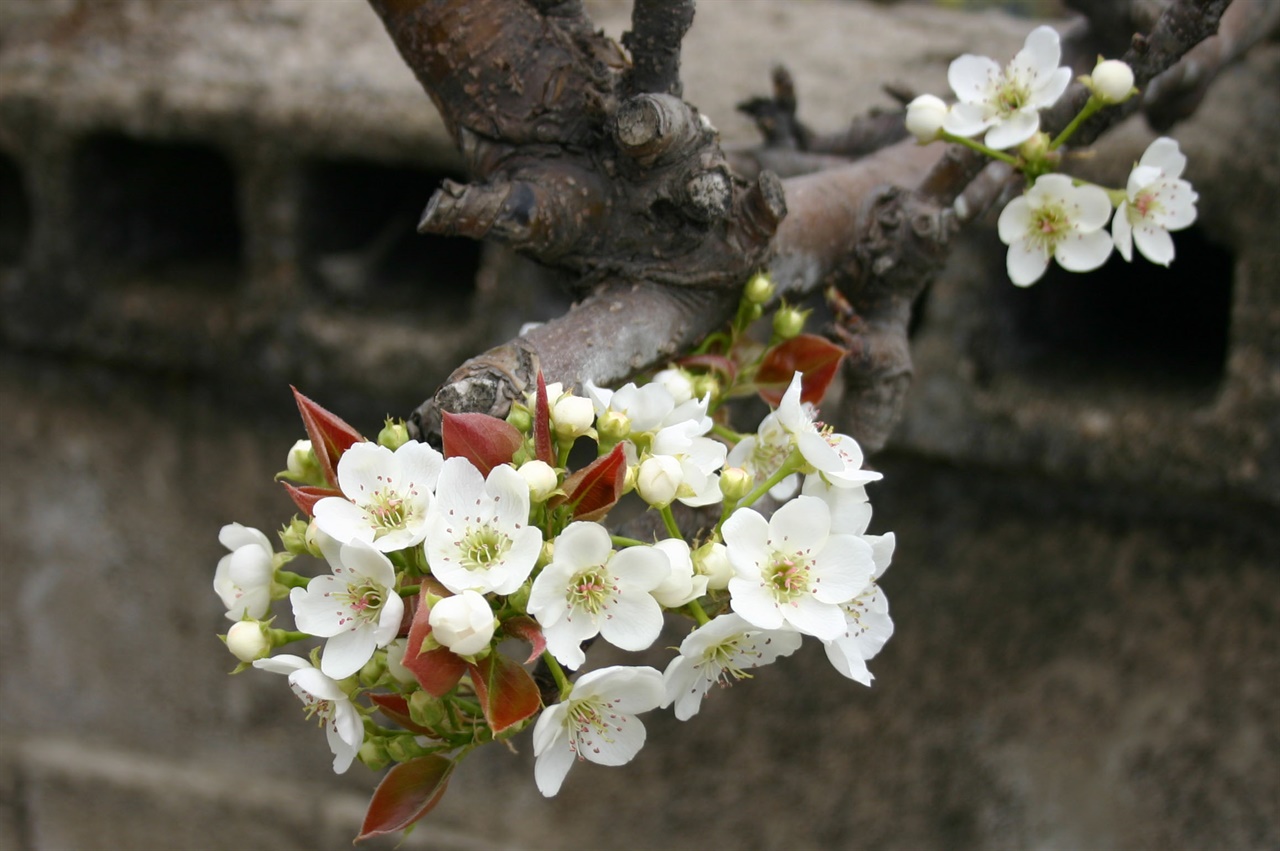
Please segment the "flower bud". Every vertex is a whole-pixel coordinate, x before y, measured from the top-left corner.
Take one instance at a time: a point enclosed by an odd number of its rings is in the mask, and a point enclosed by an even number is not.
[[[695,571],[700,575],[707,577],[707,590],[722,590],[727,588],[730,580],[734,575],[734,571],[728,558],[726,545],[719,543],[709,542],[700,547],[692,553],[692,559]]]
[[[726,501],[737,502],[750,493],[755,484],[753,476],[744,468],[736,467],[726,467],[721,471],[720,484],[721,493]]]
[[[906,128],[920,143],[927,143],[938,139],[949,110],[947,104],[939,98],[929,93],[917,97],[907,105],[905,120]]]
[[[324,475],[310,440],[297,440],[287,455],[286,470],[288,477],[295,481],[310,484],[322,484],[324,480]]]
[[[1050,153],[1050,139],[1047,133],[1042,131],[1034,134],[1019,146],[1018,153],[1024,159],[1030,162],[1037,162],[1044,159]]]
[[[557,436],[566,439],[573,439],[586,434],[591,431],[595,416],[594,406],[590,399],[572,395],[566,395],[556,401],[551,412],[551,417]]]
[[[548,464],[540,460],[531,460],[521,465],[517,470],[529,487],[531,501],[535,503],[541,503],[546,501],[559,484],[558,477],[555,469]]]
[[[357,758],[365,765],[375,771],[383,768],[391,762],[387,749],[380,741],[370,739],[363,742],[357,753]]]
[[[809,311],[803,311],[793,307],[786,306],[781,308],[775,313],[773,321],[773,331],[775,336],[781,340],[785,340],[793,338],[800,334],[803,330]]]
[[[435,697],[425,690],[420,690],[412,693],[409,698],[408,703],[410,717],[413,722],[422,726],[433,729],[441,725],[447,718],[446,710],[440,698]]]
[[[386,665],[388,673],[396,680],[401,683],[407,684],[416,682],[416,676],[403,663],[407,645],[407,639],[401,637],[391,642],[386,649]]]
[[[490,604],[480,593],[465,589],[462,593],[442,599],[431,608],[429,619],[433,638],[456,654],[462,656],[472,656],[488,648],[494,634],[496,624]]]
[[[683,474],[679,461],[672,456],[658,455],[647,458],[639,466],[636,477],[636,489],[642,498],[653,507],[663,508],[669,505],[675,498],[683,479]]]
[[[382,446],[394,451],[410,441],[410,436],[405,421],[396,421],[389,418],[385,422],[384,426],[377,436],[377,443]]]
[[[1104,60],[1099,62],[1086,82],[1086,86],[1092,91],[1094,95],[1107,104],[1119,104],[1129,99],[1135,93],[1134,84],[1135,80],[1133,70],[1121,60]]]
[[[618,411],[609,410],[600,416],[597,424],[597,428],[600,438],[604,441],[616,443],[626,438],[631,433],[631,419],[625,414]]]
[[[271,640],[259,622],[250,620],[236,622],[229,628],[225,642],[231,653],[242,662],[248,663],[266,656],[272,648]]]
[[[743,297],[749,304],[762,305],[768,302],[773,297],[776,287],[766,273],[760,272],[751,278],[744,289]]]
[[[700,399],[710,396],[713,400],[719,397],[722,389],[719,381],[715,376],[708,374],[705,374],[694,377],[693,381],[693,385],[695,396]]]
[[[529,410],[523,406],[519,405],[513,405],[510,410],[506,418],[507,422],[523,433],[528,434],[532,428],[532,416]]]
[[[673,368],[661,370],[653,376],[653,382],[661,385],[666,388],[674,400],[677,406],[692,399],[694,394],[693,385],[690,375],[682,369]]]
[[[296,516],[280,531],[279,536],[286,553],[294,555],[309,554],[306,538],[308,526],[308,522]]]
[[[678,608],[705,594],[708,581],[707,577],[695,573],[689,546],[684,540],[677,538],[669,538],[655,543],[654,548],[663,552],[671,563],[671,571],[667,578],[651,592],[659,604],[669,609]]]

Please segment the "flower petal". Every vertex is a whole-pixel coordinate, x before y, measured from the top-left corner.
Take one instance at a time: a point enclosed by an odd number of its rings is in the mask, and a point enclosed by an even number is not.
[[[769,545],[776,550],[791,553],[812,550],[816,552],[826,545],[830,529],[830,511],[826,503],[819,498],[810,496],[799,496],[780,507],[769,521]]]
[[[1180,152],[1178,144],[1175,140],[1167,137],[1160,137],[1150,144],[1139,160],[1140,166],[1152,166],[1158,169],[1170,178],[1179,178],[1186,166],[1186,157]]]
[[[965,103],[961,102],[952,106],[943,119],[943,130],[954,135],[967,138],[975,136],[990,127],[994,120],[990,110],[982,103]]]
[[[600,634],[606,641],[623,650],[638,651],[646,649],[656,640],[662,628],[663,620],[661,607],[649,593],[636,590],[622,589],[618,593],[600,625]]]
[[[1172,238],[1168,231],[1163,228],[1144,224],[1134,228],[1133,237],[1139,251],[1152,263],[1168,266],[1174,258],[1175,250]]]
[[[1011,245],[1023,239],[1032,227],[1031,207],[1025,195],[1013,198],[1001,212],[997,222],[997,228],[999,237],[1004,244]]]
[[[1094,231],[1104,227],[1112,217],[1113,209],[1110,199],[1106,192],[1097,186],[1087,185],[1073,188],[1069,198],[1075,209],[1072,219],[1078,230],[1083,232]]]
[[[557,794],[569,770],[575,762],[575,756],[568,744],[566,736],[565,741],[544,751],[537,759],[535,765],[535,781],[539,791],[548,798]]]
[[[988,57],[965,54],[952,61],[948,69],[948,82],[962,104],[976,103],[987,99],[991,89],[1003,71],[996,62]]]
[[[1012,282],[1019,286],[1028,286],[1038,281],[1048,267],[1049,255],[1046,249],[1037,244],[1023,240],[1010,245],[1006,262],[1007,271]]]
[[[327,639],[321,658],[321,670],[326,676],[339,680],[357,673],[372,657],[377,645],[375,634],[372,630],[358,629],[339,633]]]
[[[1095,230],[1088,233],[1077,234],[1061,241],[1055,246],[1054,255],[1058,263],[1067,270],[1077,272],[1090,271],[1104,265],[1113,248],[1113,240],[1105,230]]]
[[[1025,108],[1014,113],[1004,120],[994,125],[985,135],[985,144],[996,150],[1003,150],[1016,146],[1029,139],[1039,130],[1040,120],[1038,110]]]
[[[1127,202],[1122,201],[1117,209],[1112,222],[1112,237],[1116,248],[1126,262],[1132,262],[1132,226],[1128,218],[1129,210]]]

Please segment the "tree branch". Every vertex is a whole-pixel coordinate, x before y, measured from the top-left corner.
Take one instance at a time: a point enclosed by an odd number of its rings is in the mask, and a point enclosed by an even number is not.
[[[622,43],[631,54],[633,66],[629,76],[628,90],[633,94],[647,93],[668,94],[678,98],[683,94],[680,76],[680,54],[682,41],[694,18],[694,0],[634,0],[632,16],[632,29],[622,35]]]

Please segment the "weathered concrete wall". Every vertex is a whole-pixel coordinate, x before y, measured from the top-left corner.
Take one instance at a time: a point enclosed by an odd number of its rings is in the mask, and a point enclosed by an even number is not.
[[[323,741],[275,676],[223,676],[231,661],[213,635],[225,625],[210,586],[223,522],[277,527],[292,509],[270,480],[299,431],[283,385],[293,381],[366,429],[414,404],[460,359],[557,302],[535,273],[498,253],[402,238],[435,179],[458,168],[429,106],[360,1],[251,3],[7,4],[0,9],[0,410],[0,575],[0,848],[346,848],[375,778],[359,767],[334,778]],[[1277,221],[1280,51],[1271,47],[1229,73],[1202,114],[1179,131],[1201,199],[1201,225],[1181,238],[1172,271],[1132,265],[1089,278],[1048,278],[1027,292],[1007,284],[993,235],[969,240],[928,298],[915,339],[918,383],[875,494],[875,531],[895,530],[900,547],[884,583],[898,625],[869,691],[838,677],[815,647],[710,700],[690,723],[652,714],[649,745],[628,768],[575,767],[558,799],[537,795],[526,735],[516,756],[494,748],[465,762],[440,808],[408,842],[409,848],[1273,847],[1280,843],[1280,513],[1280,266]],[[807,116],[826,127],[875,102],[886,77],[941,92],[947,60],[967,48],[1011,55],[1027,24],[908,8],[737,0],[701,3],[687,52],[689,94],[733,142],[751,139],[731,104],[762,89],[773,60],[792,65]],[[1093,167],[1115,181],[1150,138],[1136,122],[1106,146]],[[611,33],[625,26],[625,3],[594,5]]]

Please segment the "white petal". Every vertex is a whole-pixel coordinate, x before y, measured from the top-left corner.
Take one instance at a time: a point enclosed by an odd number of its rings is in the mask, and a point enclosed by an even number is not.
[[[1011,200],[1001,212],[997,222],[998,236],[1005,245],[1011,245],[1023,239],[1031,227],[1031,206],[1025,196],[1018,196]]]
[[[1055,104],[1065,91],[1072,78],[1072,69],[1066,66],[1054,69],[1045,79],[1042,75],[1043,82],[1032,92],[1032,103],[1039,109],[1043,109]]]
[[[557,741],[565,738],[566,732],[564,726],[564,721],[567,716],[569,707],[565,704],[561,703],[550,707],[540,714],[535,724],[532,736],[534,757],[540,756],[550,748],[555,747]]]
[[[545,751],[537,757],[535,765],[535,779],[538,790],[548,798],[557,794],[569,770],[575,762],[575,756],[568,746],[567,736],[564,741]]]
[[[1097,230],[1105,226],[1112,217],[1113,209],[1110,199],[1106,192],[1097,186],[1087,185],[1073,188],[1068,200],[1076,209],[1072,219],[1078,230],[1086,232]]]
[[[513,466],[503,464],[493,468],[485,481],[484,488],[486,493],[494,502],[494,513],[503,528],[510,529],[516,525],[523,526],[527,524],[529,515],[529,488],[527,482]]]
[[[667,555],[662,551],[649,546],[633,546],[622,550],[613,556],[609,563],[609,570],[614,573],[620,586],[648,592],[658,587],[670,574],[671,564]]]
[[[1077,234],[1060,241],[1055,247],[1054,256],[1058,263],[1069,271],[1079,272],[1090,271],[1104,265],[1113,248],[1113,240],[1105,230],[1095,230],[1089,233]]]
[[[837,606],[822,602],[809,595],[802,595],[791,605],[782,607],[782,614],[786,621],[799,631],[823,640],[832,640],[845,632],[845,621],[844,614]]]
[[[796,435],[796,442],[803,458],[816,469],[822,472],[831,473],[839,472],[844,469],[844,465],[837,450],[830,445],[823,436],[815,431],[803,431]]]
[[[599,730],[593,725],[578,733],[579,755],[592,762],[608,766],[617,766],[625,764],[632,760],[645,743],[646,733],[643,723],[631,715],[622,714],[606,716],[608,726],[606,730]]]
[[[1134,229],[1133,237],[1139,251],[1150,261],[1157,264],[1168,266],[1174,258],[1175,253],[1173,240],[1168,231],[1162,228],[1146,225],[1141,225]]]
[[[1180,152],[1178,144],[1175,140],[1167,137],[1162,137],[1153,141],[1148,147],[1138,162],[1143,166],[1152,166],[1161,170],[1167,177],[1176,178],[1180,177],[1186,165],[1186,157]]]
[[[764,629],[777,629],[783,626],[784,618],[777,602],[767,591],[758,578],[754,581],[736,577],[730,580],[728,587],[731,597],[731,605],[734,611],[745,620],[755,626]]]
[[[1112,233],[1113,241],[1117,250],[1126,261],[1132,262],[1132,226],[1128,217],[1128,207],[1127,202],[1121,202],[1113,218],[1112,227]]]
[[[948,71],[948,83],[962,103],[974,103],[986,100],[994,81],[1000,77],[1002,70],[996,62],[988,57],[965,54],[951,61]]]
[[[606,641],[623,650],[638,651],[646,649],[656,640],[662,628],[663,620],[661,607],[651,595],[645,592],[624,590],[619,593],[600,625],[600,634]]]
[[[992,127],[985,136],[985,144],[996,150],[1003,150],[1016,146],[1029,139],[1039,130],[1040,122],[1039,113],[1033,109],[1021,109]]]
[[[1022,49],[1015,58],[1015,62],[1021,62],[1040,73],[1048,74],[1058,67],[1061,55],[1060,40],[1058,33],[1052,27],[1045,25],[1036,28],[1027,35]]]
[[[722,533],[730,561],[738,575],[759,580],[759,564],[765,557],[770,531],[769,522],[751,508],[742,508],[735,511],[723,524]]]
[[[578,680],[573,693],[575,697],[588,696],[601,696],[611,701],[617,710],[631,714],[645,712],[658,707],[663,699],[662,675],[652,667],[613,666],[594,671],[584,675]]]
[[[272,545],[266,535],[256,528],[243,526],[239,523],[232,523],[223,526],[220,530],[218,537],[220,543],[229,550],[234,551],[242,547],[253,545],[262,548],[269,555],[273,552]]]
[[[547,642],[547,648],[560,663],[574,669],[580,667],[585,661],[585,654],[581,647],[582,642],[598,634],[598,626],[592,618],[581,612],[569,612],[552,625],[543,624],[543,632]]]
[[[990,127],[994,120],[991,110],[984,103],[956,103],[947,113],[943,121],[943,129],[953,135],[967,138],[975,136]]]
[[[826,544],[830,530],[830,510],[825,502],[816,497],[800,496],[780,507],[769,521],[769,544],[777,550],[793,553],[809,550],[818,551]]]
[[[364,510],[347,499],[338,497],[327,497],[318,501],[313,509],[316,526],[329,537],[342,545],[357,540],[372,542],[374,538],[374,530]]]
[[[874,536],[869,534],[863,538],[871,545],[875,567],[873,578],[879,578],[887,569],[890,565],[892,557],[896,547],[896,536],[892,531],[882,535]]]
[[[344,546],[339,551],[343,566],[356,575],[367,579],[381,588],[390,588],[395,585],[396,574],[393,566],[385,555],[366,542],[362,541],[356,541]]]
[[[336,634],[327,640],[321,658],[321,670],[326,676],[339,680],[356,673],[370,660],[376,648],[376,638],[372,629],[357,629]]]
[[[411,441],[404,444],[395,451],[394,455],[399,466],[403,485],[407,488],[411,485],[421,490],[434,491],[445,459],[439,452],[428,444],[415,441]]]
[[[291,673],[289,677],[290,684],[316,699],[337,702],[348,701],[347,697],[335,681],[309,664]]]
[[[1012,282],[1019,286],[1027,286],[1038,281],[1048,267],[1049,255],[1044,248],[1024,240],[1010,245],[1006,263],[1007,271]]]
[[[398,484],[399,465],[390,449],[370,442],[361,442],[354,444],[345,451],[339,460],[337,470],[340,488],[347,497],[358,504],[365,504],[373,493],[386,487],[388,481]]]
[[[313,667],[309,661],[292,654],[282,654],[268,658],[260,659],[253,661],[253,667],[284,675],[290,675],[299,670]]]
[[[363,741],[363,723],[355,708],[345,701],[334,708],[334,716],[326,726],[326,735],[331,751],[334,755],[333,769],[335,773],[342,774],[350,767]]]
[[[825,603],[842,603],[855,597],[871,582],[875,569],[874,557],[870,544],[860,537],[839,535],[832,537],[827,547],[819,554],[812,571],[815,582],[815,597]]]
[[[1168,230],[1179,230],[1187,227],[1195,221],[1197,213],[1195,204],[1199,196],[1186,181],[1175,180],[1162,187],[1160,193],[1163,208],[1160,215],[1153,217],[1156,223]]]
[[[677,656],[668,666],[664,674],[665,697],[663,706],[674,704],[674,713],[677,719],[683,721],[688,720],[699,711],[701,701],[710,688],[711,680],[702,675],[702,671],[685,656]]]
[[[1062,174],[1053,173],[1039,176],[1025,195],[1030,205],[1035,209],[1046,205],[1067,202],[1073,193],[1074,187],[1071,178]]]
[[[569,565],[576,569],[607,563],[612,550],[612,543],[608,532],[602,525],[593,522],[577,521],[569,525],[554,542],[555,551],[554,562]]]
[[[1129,199],[1136,199],[1137,194],[1144,188],[1160,179],[1162,173],[1157,167],[1137,165],[1132,169],[1128,178],[1126,188],[1126,193]]]
[[[348,606],[333,599],[333,595],[346,591],[346,583],[333,575],[322,575],[311,579],[306,588],[294,587],[289,594],[297,629],[311,635],[329,637],[347,629],[342,623],[344,616],[349,616]]]
[[[784,393],[775,412],[776,419],[786,431],[793,433],[811,424],[811,418],[807,416],[801,402],[802,388],[802,374],[797,371],[793,376],[788,388]]]
[[[842,637],[835,640],[823,643],[826,653],[829,660],[839,673],[864,685],[870,686],[873,678],[867,667],[865,660],[859,652],[854,641],[847,638]]]

